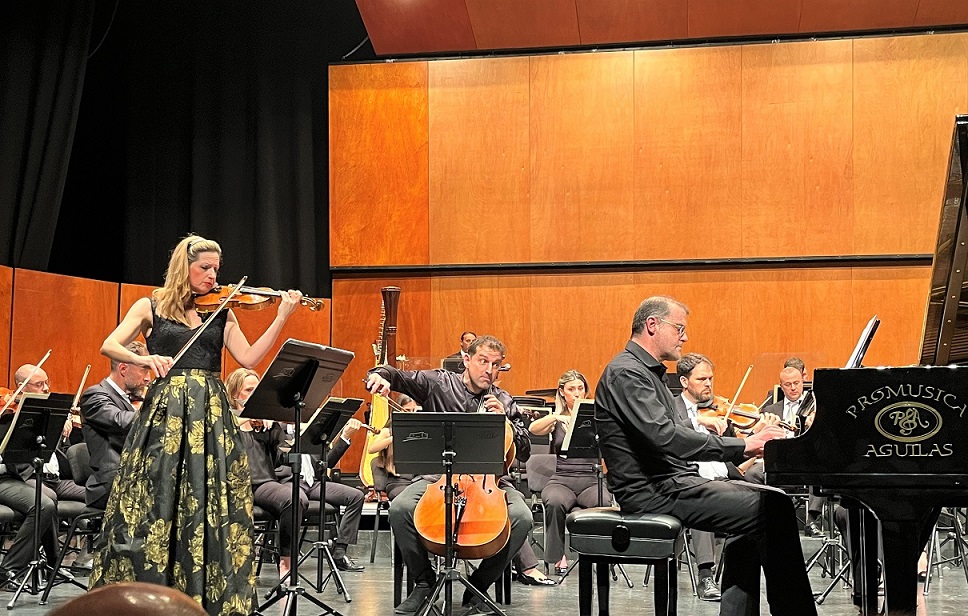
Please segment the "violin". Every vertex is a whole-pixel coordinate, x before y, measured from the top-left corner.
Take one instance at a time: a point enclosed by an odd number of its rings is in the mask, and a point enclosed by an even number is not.
[[[227,308],[239,308],[245,310],[261,310],[277,302],[282,292],[267,288],[256,288],[243,285],[239,285],[238,290],[228,301]],[[207,313],[217,310],[222,304],[236,290],[236,285],[224,285],[215,287],[207,293],[194,296],[193,301],[196,312]],[[320,300],[304,296],[300,298],[300,304],[307,307],[312,311],[320,311],[323,305]]]
[[[729,399],[721,396],[714,396],[713,404],[708,407],[699,409],[699,415],[709,417],[721,417],[727,420],[727,423],[735,428],[737,435],[742,436],[750,435],[756,425],[762,418],[759,407],[750,403],[731,403]],[[795,426],[781,420],[777,425],[796,434],[800,430]]]
[[[0,407],[5,408],[3,414],[12,413],[16,413],[18,409],[18,404],[14,399],[15,391],[5,387],[0,387]]]

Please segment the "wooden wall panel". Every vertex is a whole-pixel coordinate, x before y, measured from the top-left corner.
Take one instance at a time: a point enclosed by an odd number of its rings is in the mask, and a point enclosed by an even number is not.
[[[506,361],[512,364],[512,370],[502,375],[500,386],[510,391],[522,391],[519,384],[528,382],[531,374],[531,350],[533,346],[530,325],[535,320],[534,303],[531,294],[530,276],[511,276],[441,277],[432,280],[431,305],[431,353],[433,357],[441,358],[456,351],[455,343],[461,331],[470,330],[480,335],[494,335],[505,343],[508,349]]]
[[[331,265],[392,264],[428,264],[428,169],[427,62],[407,62],[389,64],[340,66],[330,67],[330,209]]]
[[[146,297],[150,297],[151,293],[158,287],[150,285],[143,285],[123,283],[120,286],[120,298],[118,316],[119,323],[133,304],[139,299]]]
[[[573,261],[635,258],[633,236],[615,230],[631,228],[633,195],[633,136],[630,130],[633,114],[633,52],[614,52],[600,54],[544,56],[531,58],[531,227],[542,232],[532,234],[532,259],[536,261]]]
[[[855,251],[859,253],[920,253],[933,252],[950,148],[954,114],[968,112],[968,33],[923,36],[861,39],[854,41],[854,154],[854,177],[853,206],[856,224],[853,234]]]
[[[635,227],[646,230],[654,225],[667,226],[673,232],[643,234],[636,243],[636,258],[663,259],[742,256],[741,162],[742,158],[742,63],[740,47],[711,47],[690,49],[635,52],[634,178],[635,184]],[[685,228],[703,228],[703,233],[683,232]],[[714,241],[707,231],[713,230],[708,225],[715,225]]]
[[[290,317],[281,333],[264,358],[254,369],[261,374],[265,372],[278,350],[287,339],[292,338],[318,344],[330,345],[331,316],[332,300],[321,300],[324,306],[318,311],[314,312],[304,307],[300,307]],[[274,305],[258,311],[239,309],[233,311],[246,338],[252,343],[262,335],[276,317],[278,307]],[[223,378],[240,366],[227,350],[223,350]]]
[[[352,351],[356,356],[333,391],[333,395],[369,399],[363,385],[364,374],[376,363],[371,345],[378,339],[380,325],[381,289],[386,286],[399,286],[401,290],[398,317],[397,354],[410,358],[406,369],[423,369],[439,366],[439,357],[433,365],[430,344],[430,279],[368,279],[334,280],[332,311],[332,346]],[[358,472],[364,438],[354,438],[351,448],[340,461],[340,467],[350,472]],[[363,412],[368,408],[366,403],[357,417],[363,420]]]
[[[21,364],[38,362],[48,349],[54,350],[43,368],[48,374],[52,392],[75,393],[86,365],[91,363],[92,371],[89,381],[94,382],[109,371],[109,360],[98,353],[104,339],[117,325],[119,284],[78,278],[27,270],[17,269],[14,276],[10,365],[8,373],[9,382],[13,383],[13,374]]]
[[[743,67],[743,200],[744,253],[748,256],[851,254],[853,246],[851,124],[851,40],[780,44],[742,47]]]
[[[798,31],[801,0],[734,0],[726,2],[722,0],[688,0],[688,36],[694,38],[745,35],[767,33],[792,33]]]
[[[429,73],[430,166],[429,181],[430,263],[475,263],[528,261],[530,256],[529,177],[529,58],[515,58],[443,61],[431,63]],[[492,240],[484,229],[501,231]]]
[[[951,2],[950,0],[919,0],[915,21],[916,25],[931,25],[949,23],[968,23],[968,3]]]
[[[589,44],[622,41],[672,40],[688,38],[687,0],[576,0],[581,30],[581,44]]]
[[[10,365],[10,338],[13,303],[13,269],[5,266],[0,266],[0,369],[3,375],[11,375]],[[0,385],[7,386],[9,382],[5,381]],[[12,390],[13,384],[11,379],[9,385]]]
[[[474,36],[465,4],[455,0],[409,0],[403,3],[396,0],[365,0],[357,3],[368,32],[377,34],[373,37],[374,50],[379,54],[388,55],[410,52],[417,49],[427,52],[449,51],[475,48]],[[433,19],[428,19],[427,15],[433,15]]]
[[[920,343],[930,283],[930,267],[914,268],[893,268],[853,269],[851,292],[853,308],[853,328],[855,341],[871,316],[876,315],[882,320],[865,359],[865,365],[905,366],[918,363],[920,358]]]
[[[531,351],[529,380],[523,384],[519,379],[516,394],[529,389],[553,388],[564,371],[576,368],[585,375],[593,391],[604,367],[624,346],[628,338],[633,312],[642,298],[637,294],[635,283],[636,276],[631,274],[599,274],[593,275],[548,275],[531,277],[532,295],[530,330]]]
[[[802,0],[802,11],[800,17],[800,32],[826,32],[856,29],[867,30],[882,28],[907,27],[914,23],[920,0]]]
[[[539,2],[522,2],[518,0],[464,0],[473,30],[477,49],[507,49],[511,48],[575,46],[581,43],[575,0],[543,0]]]

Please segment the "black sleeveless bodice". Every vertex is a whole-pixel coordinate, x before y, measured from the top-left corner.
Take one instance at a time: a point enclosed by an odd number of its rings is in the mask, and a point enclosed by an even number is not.
[[[223,310],[207,328],[201,336],[188,350],[175,367],[187,369],[195,368],[220,373],[224,331],[228,312]],[[149,353],[165,356],[175,356],[189,340],[196,330],[178,322],[161,317],[155,311],[155,302],[152,300],[152,312],[153,324],[151,332],[146,341]]]

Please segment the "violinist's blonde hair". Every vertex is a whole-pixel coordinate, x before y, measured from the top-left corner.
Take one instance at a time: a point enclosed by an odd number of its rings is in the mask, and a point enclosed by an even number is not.
[[[189,266],[196,261],[203,252],[217,252],[221,263],[222,252],[218,243],[197,235],[191,234],[180,241],[172,251],[163,287],[154,291],[153,296],[156,303],[155,312],[161,317],[181,323],[191,328],[187,313],[192,307],[192,292],[190,287]]]
[[[228,400],[231,406],[236,409],[241,408],[242,405],[238,403],[237,396],[242,390],[245,378],[251,376],[259,378],[258,372],[245,368],[238,368],[228,375],[225,382]]]
[[[581,381],[584,385],[586,397],[588,395],[589,389],[588,382],[584,375],[575,369],[564,372],[559,379],[555,397],[555,414],[561,414],[567,410],[562,391],[565,385],[575,380]]]

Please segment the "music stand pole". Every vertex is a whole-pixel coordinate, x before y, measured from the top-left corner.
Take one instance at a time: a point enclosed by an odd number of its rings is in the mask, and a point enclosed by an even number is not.
[[[459,573],[455,565],[456,558],[454,544],[453,519],[454,492],[453,473],[453,461],[456,454],[454,444],[454,421],[443,421],[444,449],[442,453],[442,463],[445,473],[444,501],[445,505],[444,527],[445,533],[445,563],[443,571],[438,572],[437,579],[423,608],[417,611],[418,616],[427,616],[435,609],[434,605],[443,590],[444,594],[444,607],[443,614],[448,615],[452,614],[453,597],[452,586],[455,580],[459,582],[490,609],[496,615],[505,616],[503,611],[491,600],[489,596],[478,589]]]

